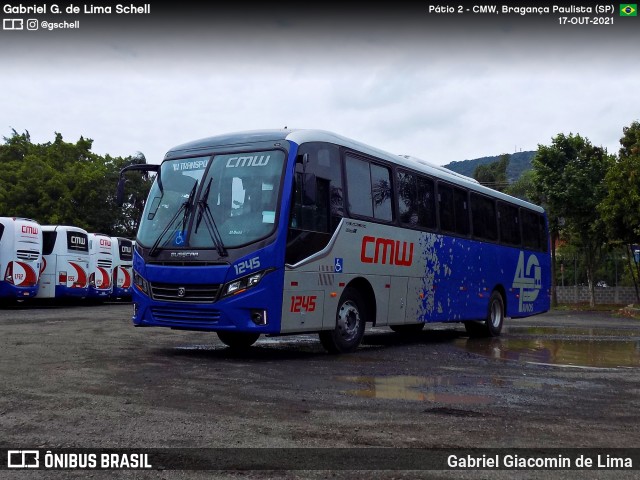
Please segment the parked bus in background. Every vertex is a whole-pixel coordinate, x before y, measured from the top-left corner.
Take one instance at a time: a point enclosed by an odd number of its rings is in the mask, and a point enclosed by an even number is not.
[[[543,208],[491,189],[467,177],[414,158],[392,154],[329,132],[314,130],[275,130],[242,132],[193,141],[169,150],[161,165],[135,165],[122,169],[117,196],[121,199],[127,170],[157,171],[139,227],[134,254],[133,325],[216,332],[225,345],[242,348],[253,344],[260,336],[318,332],[322,345],[330,352],[352,352],[361,344],[366,325],[387,326],[398,332],[417,332],[430,322],[463,322],[470,335],[499,336],[505,317],[524,317],[545,312],[550,306],[550,264],[546,216]]]
[[[104,301],[111,297],[113,288],[112,285],[113,265],[112,240],[110,236],[99,233],[88,233],[89,249],[89,278],[88,299]]]
[[[89,246],[87,231],[79,227],[62,225],[46,225],[41,227],[43,232],[43,262],[39,284],[39,291],[35,298],[48,299],[82,298],[88,296]]]
[[[13,217],[0,217],[0,272],[2,276],[0,280],[0,299],[16,300],[34,297],[37,293],[42,257],[42,228],[36,221],[30,219]]]
[[[133,241],[129,239],[121,237],[112,237],[112,254],[114,263],[113,266],[113,274],[112,283],[113,287],[112,298],[127,300],[131,299],[132,277]]]

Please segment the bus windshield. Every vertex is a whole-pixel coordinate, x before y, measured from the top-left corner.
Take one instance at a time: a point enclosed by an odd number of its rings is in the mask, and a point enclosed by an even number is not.
[[[269,235],[275,227],[278,196],[285,158],[284,151],[270,150],[217,155],[213,157],[201,157],[165,161],[150,191],[138,232],[138,241],[145,246],[156,245],[160,248],[223,248],[231,248],[254,242]]]

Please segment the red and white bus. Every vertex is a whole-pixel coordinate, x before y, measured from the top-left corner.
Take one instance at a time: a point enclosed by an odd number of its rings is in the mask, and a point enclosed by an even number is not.
[[[46,225],[42,227],[43,241],[43,263],[39,283],[39,289],[36,298],[44,299],[51,298],[87,297],[88,293],[89,269],[89,244],[87,231],[79,227],[62,225]]]
[[[0,299],[22,299],[34,297],[38,290],[38,282],[42,258],[42,228],[35,220],[13,217],[0,217],[0,270],[2,277],[0,281]]]
[[[112,286],[113,264],[112,241],[111,237],[105,234],[97,233],[88,233],[89,247],[89,281],[88,298],[92,299],[105,300],[111,296],[113,287]]]
[[[131,298],[132,277],[133,241],[129,239],[121,237],[112,237],[113,275],[112,281],[113,287],[112,298],[126,300]]]

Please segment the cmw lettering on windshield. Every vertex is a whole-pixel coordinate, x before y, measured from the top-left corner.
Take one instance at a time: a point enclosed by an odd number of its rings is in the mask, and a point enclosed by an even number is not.
[[[538,259],[534,254],[530,255],[525,265],[525,254],[521,251],[519,257],[513,282],[512,288],[520,290],[519,297],[519,312],[533,312],[533,302],[537,299],[541,286],[541,268]]]
[[[270,159],[270,155],[257,155],[253,156],[244,156],[232,157],[227,161],[226,168],[230,168],[250,166],[266,166]]]

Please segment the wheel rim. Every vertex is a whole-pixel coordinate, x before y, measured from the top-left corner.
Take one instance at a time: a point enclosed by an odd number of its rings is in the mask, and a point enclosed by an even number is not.
[[[358,308],[356,304],[350,300],[348,300],[341,305],[337,315],[337,325],[340,336],[347,341],[349,341],[357,337],[361,321]]]
[[[491,305],[490,318],[491,323],[494,328],[498,328],[502,322],[502,308],[499,301],[495,300],[497,301],[493,301]]]

